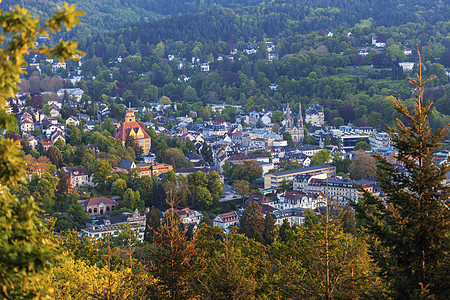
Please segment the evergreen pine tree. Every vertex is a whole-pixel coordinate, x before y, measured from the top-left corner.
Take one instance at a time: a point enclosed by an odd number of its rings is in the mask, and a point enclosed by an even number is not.
[[[365,192],[364,197],[355,207],[358,219],[373,238],[373,254],[385,277],[390,283],[392,296],[397,299],[414,299],[423,298],[450,299],[449,279],[450,213],[449,206],[450,188],[444,185],[446,175],[450,170],[449,164],[438,165],[433,162],[433,154],[447,134],[447,127],[432,133],[428,120],[433,111],[432,102],[423,99],[423,87],[430,79],[422,81],[420,54],[419,51],[419,73],[416,80],[409,80],[415,91],[415,105],[412,112],[398,100],[394,100],[395,108],[407,122],[397,121],[397,129],[387,128],[394,145],[398,149],[397,160],[401,167],[391,165],[382,156],[376,156],[378,165],[377,177],[386,196],[385,200]]]
[[[144,234],[144,241],[151,243],[153,242],[154,238],[154,234],[158,229],[161,225],[161,211],[153,206],[147,215],[146,222],[146,226]]]
[[[157,291],[159,294],[158,299],[187,299],[192,291],[190,283],[190,276],[193,269],[193,260],[195,253],[194,242],[189,242],[186,237],[184,227],[176,214],[170,212],[165,214],[163,224],[155,231],[154,238],[154,246],[149,250],[152,257],[152,262],[150,268],[152,273],[157,280]],[[175,203],[174,198],[167,201],[173,211]]]

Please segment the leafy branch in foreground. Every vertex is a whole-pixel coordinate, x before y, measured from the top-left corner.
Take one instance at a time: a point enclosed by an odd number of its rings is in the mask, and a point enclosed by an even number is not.
[[[40,273],[46,266],[55,261],[55,246],[50,237],[48,227],[37,217],[38,209],[32,197],[23,197],[19,199],[9,190],[19,184],[24,178],[25,174],[24,161],[19,157],[20,153],[19,145],[11,140],[0,136],[0,208],[0,272],[0,292],[1,298],[40,298],[45,296],[49,291],[42,287]],[[7,98],[16,96],[17,88],[23,69],[26,65],[25,56],[31,52],[42,53],[51,57],[59,57],[63,60],[76,58],[82,52],[76,49],[77,43],[61,41],[53,47],[36,48],[35,41],[39,35],[47,35],[49,30],[53,33],[62,29],[63,24],[68,30],[80,22],[78,18],[84,13],[75,10],[75,7],[64,4],[65,9],[50,18],[44,25],[40,25],[40,21],[29,16],[26,9],[16,6],[9,11],[0,10],[0,26],[2,30],[0,37],[0,95],[0,131],[14,130],[17,121],[14,116],[5,112]]]

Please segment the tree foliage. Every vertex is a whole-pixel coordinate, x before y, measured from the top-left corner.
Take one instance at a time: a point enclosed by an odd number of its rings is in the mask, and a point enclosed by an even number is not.
[[[21,182],[25,174],[24,163],[19,154],[18,144],[1,136],[0,141],[0,182],[1,186],[0,201],[2,208],[0,214],[0,263],[0,293],[2,298],[21,298],[44,297],[47,291],[39,288],[39,273],[50,263],[54,261],[54,247],[45,225],[36,215],[39,211],[32,197],[25,197],[18,199],[10,193],[9,187],[13,187]],[[47,21],[41,23],[38,19],[31,18],[27,10],[17,6],[9,11],[3,9],[0,13],[0,26],[2,27],[0,59],[0,74],[2,81],[0,88],[0,129],[5,130],[12,130],[16,123],[14,116],[5,112],[4,108],[9,97],[15,96],[20,77],[25,72],[21,69],[26,66],[25,56],[32,51],[39,52],[51,57],[59,57],[63,60],[69,59],[79,52],[75,43],[60,41],[54,48],[43,46],[37,50],[34,43],[38,36],[61,30],[63,24],[68,30],[80,21],[78,17],[84,14],[75,10],[74,6],[69,6],[65,3],[64,9],[57,14],[52,15]]]
[[[410,84],[414,87],[415,97],[414,109],[410,110],[400,101],[394,100],[395,107],[405,121],[398,120],[396,128],[387,128],[395,146],[398,150],[397,160],[402,167],[392,165],[384,158],[378,155],[376,175],[386,196],[383,199],[365,192],[363,200],[355,206],[358,218],[372,238],[373,256],[381,269],[381,273],[390,281],[390,293],[396,298],[402,299],[411,298],[429,298],[444,299],[450,296],[448,289],[444,287],[449,278],[449,248],[450,212],[448,208],[450,193],[450,188],[443,183],[450,168],[448,164],[438,165],[433,162],[433,153],[447,133],[447,127],[432,133],[429,123],[429,118],[433,111],[432,102],[423,98],[423,87],[430,79],[422,81],[422,65],[420,65],[417,80],[410,79]]]

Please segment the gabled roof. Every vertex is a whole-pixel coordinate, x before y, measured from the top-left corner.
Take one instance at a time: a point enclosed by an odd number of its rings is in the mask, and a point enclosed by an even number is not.
[[[121,164],[120,162],[119,168],[122,169],[128,170],[137,166],[135,164],[133,161],[123,160],[122,158]]]
[[[149,138],[151,137],[147,134],[145,125],[141,122],[132,121],[130,122],[124,122],[116,132],[117,133],[114,133],[113,137],[120,140],[124,142],[131,131],[135,131],[133,132],[136,133],[141,129],[143,134],[143,138]]]
[[[91,198],[87,201],[86,205],[87,207],[92,206],[97,206],[101,203],[108,204],[117,204],[117,202],[109,198],[103,197],[98,197],[96,198]]]

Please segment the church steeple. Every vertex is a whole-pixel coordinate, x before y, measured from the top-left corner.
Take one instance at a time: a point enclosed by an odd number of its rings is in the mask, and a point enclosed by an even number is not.
[[[126,112],[125,121],[126,122],[131,122],[135,121],[135,116],[134,111],[131,107],[131,103],[129,103],[129,107]]]
[[[299,144],[302,144],[303,142],[304,137],[303,120],[302,114],[301,101],[299,101],[299,107],[298,122],[297,127],[298,125],[298,138],[297,140]]]
[[[291,127],[293,123],[291,117],[290,111],[289,102],[287,103],[286,122],[286,128],[290,128]]]

